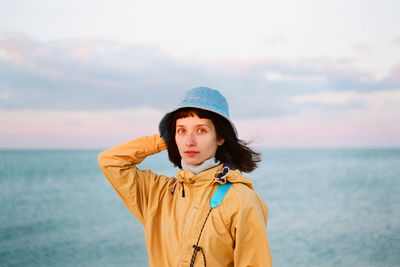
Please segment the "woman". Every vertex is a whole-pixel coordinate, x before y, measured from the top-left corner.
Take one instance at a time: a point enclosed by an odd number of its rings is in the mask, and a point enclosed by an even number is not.
[[[238,140],[236,128],[229,118],[227,101],[218,91],[205,87],[199,87],[188,91],[178,108],[166,114],[162,119],[159,125],[160,134],[142,137],[116,146],[99,154],[99,164],[104,174],[127,207],[144,226],[150,266],[271,266],[270,253],[266,234],[267,206],[255,192],[251,181],[242,175],[241,171],[249,172],[255,169],[260,156],[245,145],[242,141]],[[149,170],[140,170],[135,166],[149,156],[157,153],[168,148],[169,160],[181,169],[174,178],[156,174]]]

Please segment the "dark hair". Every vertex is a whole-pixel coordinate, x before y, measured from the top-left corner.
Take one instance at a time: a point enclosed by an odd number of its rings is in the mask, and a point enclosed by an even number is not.
[[[164,130],[169,133],[166,142],[168,150],[168,155],[171,162],[177,167],[182,168],[181,163],[181,158],[175,139],[175,134],[176,122],[178,119],[192,116],[197,116],[200,118],[210,119],[212,122],[216,130],[217,138],[225,140],[223,144],[219,146],[216,152],[215,158],[221,162],[236,168],[244,172],[250,172],[257,168],[257,163],[261,161],[261,154],[252,150],[248,147],[246,142],[237,138],[231,125],[227,119],[216,113],[201,109],[188,107],[180,109],[172,113]]]

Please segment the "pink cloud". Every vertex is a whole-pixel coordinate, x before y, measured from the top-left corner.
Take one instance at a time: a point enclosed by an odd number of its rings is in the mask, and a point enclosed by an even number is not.
[[[0,110],[0,148],[36,148],[40,147],[49,148],[77,148],[81,147],[88,148],[98,148],[122,141],[145,135],[156,133],[158,122],[162,115],[159,110],[148,108],[110,111],[59,111],[11,110]]]
[[[369,108],[347,112],[330,111],[311,108],[300,113],[279,117],[267,117],[243,119],[232,118],[239,131],[240,138],[246,140],[254,140],[253,146],[278,147],[367,147],[400,146],[400,119],[397,112],[400,99],[400,89],[395,91],[377,92],[369,94],[362,94],[350,97],[364,97]],[[158,133],[157,125],[164,112],[150,108],[107,111],[68,111],[0,110],[0,148],[103,148],[144,135]]]
[[[393,67],[391,74],[391,78],[392,78],[397,81],[400,82],[400,61],[398,64]]]
[[[317,94],[313,97],[308,98],[314,101],[326,99],[327,101],[331,101],[332,96],[338,98],[334,101],[347,101],[354,99],[364,102],[366,106],[362,109],[347,110],[346,112],[338,110],[324,110],[317,107],[311,107],[297,114],[293,114],[277,118],[269,117],[237,120],[240,137],[245,139],[254,140],[258,145],[270,147],[362,147],[370,147],[391,146],[400,147],[400,118],[399,114],[400,92],[400,87],[398,90],[367,93],[349,94],[347,92],[326,94],[325,93]]]
[[[10,62],[20,63],[25,61],[32,52],[32,46],[31,42],[21,42],[20,39],[27,39],[26,35],[21,33],[14,33],[8,32],[10,33],[1,33],[0,38],[0,50],[3,51],[3,59],[4,59]]]

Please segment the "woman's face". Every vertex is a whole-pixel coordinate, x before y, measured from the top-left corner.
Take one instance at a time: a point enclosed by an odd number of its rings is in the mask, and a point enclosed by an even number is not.
[[[199,118],[197,115],[188,117],[177,119],[176,123],[175,140],[180,154],[182,158],[186,163],[196,165],[200,164],[209,158],[214,157],[218,146],[223,144],[224,140],[218,140],[215,128],[211,120]]]

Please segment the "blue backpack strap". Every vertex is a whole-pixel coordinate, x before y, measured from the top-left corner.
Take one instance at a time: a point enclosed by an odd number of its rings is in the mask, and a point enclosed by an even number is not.
[[[215,208],[215,207],[219,206],[226,194],[230,187],[233,184],[227,181],[225,184],[219,184],[210,201],[210,204],[211,208]]]

